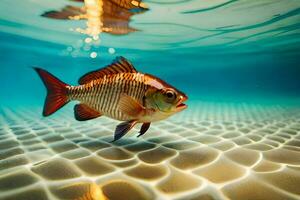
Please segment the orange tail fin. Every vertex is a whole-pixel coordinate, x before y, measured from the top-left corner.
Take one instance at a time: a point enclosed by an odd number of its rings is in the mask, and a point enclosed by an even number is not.
[[[43,115],[44,116],[48,116],[55,112],[69,102],[68,95],[67,97],[68,91],[67,84],[64,83],[57,78],[52,75],[48,72],[42,69],[38,68],[34,68],[35,70],[39,75],[45,85],[47,89],[47,94],[44,106]]]

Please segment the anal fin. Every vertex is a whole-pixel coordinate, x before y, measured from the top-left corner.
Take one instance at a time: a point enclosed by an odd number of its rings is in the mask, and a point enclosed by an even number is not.
[[[102,114],[99,112],[95,110],[84,104],[77,104],[76,106],[75,104],[74,111],[75,119],[79,121],[84,121],[96,118],[101,116]]]
[[[149,122],[147,123],[143,123],[139,133],[141,133],[136,137],[139,137],[146,133],[149,128],[151,123]]]

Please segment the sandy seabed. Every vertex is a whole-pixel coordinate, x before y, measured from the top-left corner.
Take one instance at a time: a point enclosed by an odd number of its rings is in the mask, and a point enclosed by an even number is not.
[[[86,122],[78,122],[74,120],[72,110],[65,108],[58,113],[48,118],[41,117],[41,108],[25,109],[11,109],[3,108],[0,113],[0,200],[7,200],[80,199],[98,200],[111,199],[132,200],[155,199],[206,200],[216,199],[259,200],[267,199],[280,200],[300,199],[300,107],[268,106],[241,104],[226,104],[198,103],[182,113],[167,120],[152,124],[151,128],[144,136],[137,138],[138,127],[132,131],[118,142],[112,143],[113,131],[118,122],[104,117]]]

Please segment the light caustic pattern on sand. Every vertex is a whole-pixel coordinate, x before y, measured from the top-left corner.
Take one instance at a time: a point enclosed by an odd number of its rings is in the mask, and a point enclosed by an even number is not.
[[[0,200],[49,199],[140,199],[252,199],[300,199],[300,109],[293,107],[247,105],[212,104],[203,103],[171,119],[158,123],[154,123],[148,133],[142,138],[136,138],[137,129],[115,143],[108,143],[112,138],[114,129],[117,122],[104,117],[86,122],[76,122],[72,117],[71,111],[66,109],[49,118],[41,118],[39,109],[20,109],[16,111],[9,109],[2,109],[0,119]]]

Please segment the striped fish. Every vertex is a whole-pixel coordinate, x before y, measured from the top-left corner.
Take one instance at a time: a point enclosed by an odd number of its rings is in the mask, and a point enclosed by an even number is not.
[[[55,112],[70,101],[77,101],[81,103],[75,105],[74,110],[75,118],[80,121],[90,120],[99,117],[103,115],[123,122],[119,124],[116,128],[113,142],[122,137],[138,123],[142,123],[139,136],[143,135],[151,127],[149,123],[165,119],[174,114],[188,107],[183,102],[187,100],[187,96],[167,83],[158,78],[148,74],[139,73],[130,62],[123,57],[117,57],[113,63],[103,68],[86,74],[80,78],[78,86],[72,86],[64,83],[43,69],[34,68],[41,78],[47,89],[47,95],[42,116],[48,116]]]

